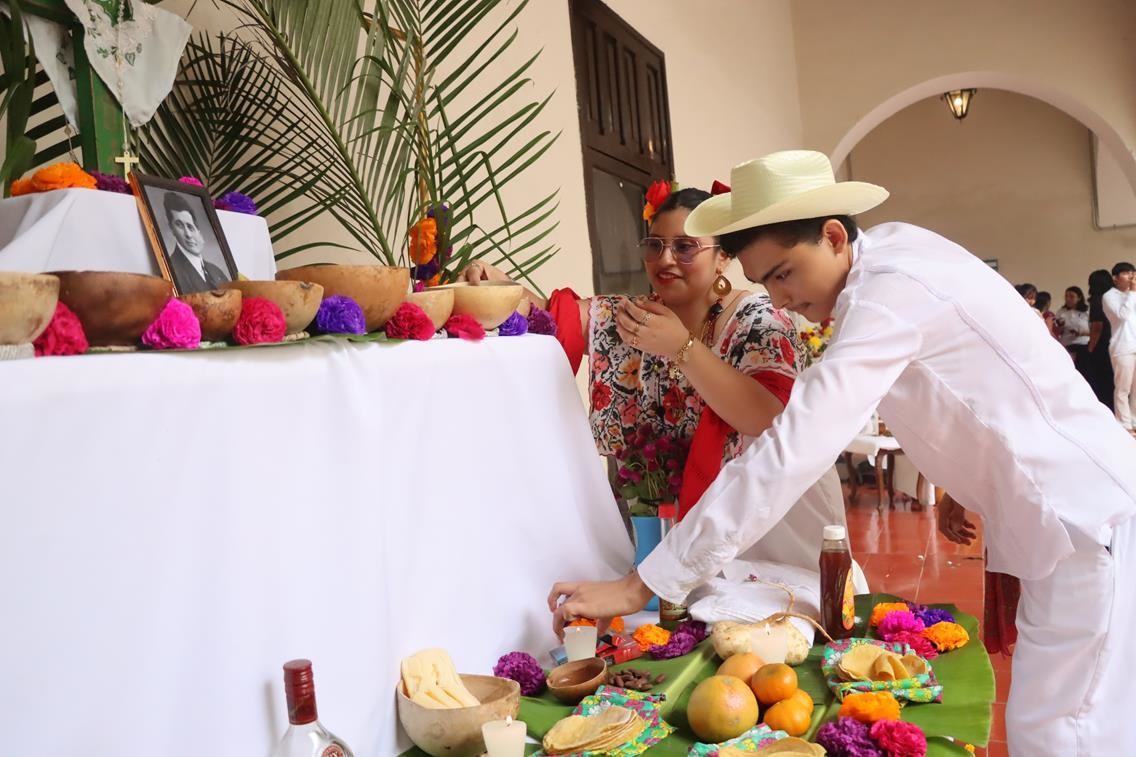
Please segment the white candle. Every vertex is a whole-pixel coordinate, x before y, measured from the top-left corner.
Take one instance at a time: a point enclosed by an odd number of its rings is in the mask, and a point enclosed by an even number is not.
[[[510,716],[504,721],[491,721],[482,725],[482,732],[488,757],[523,757],[527,729],[525,723],[521,721],[514,721]]]
[[[756,654],[766,663],[784,663],[787,656],[788,648],[788,637],[783,627],[771,627],[767,622],[763,627],[755,629],[751,632],[751,651]]]
[[[597,628],[593,626],[572,626],[564,628],[564,646],[569,661],[588,659],[596,657],[597,635]]]

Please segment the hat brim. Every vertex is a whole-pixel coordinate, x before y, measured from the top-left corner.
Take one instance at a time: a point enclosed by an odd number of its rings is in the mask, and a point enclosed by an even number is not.
[[[711,197],[692,210],[685,223],[685,233],[692,236],[714,236],[770,224],[833,215],[855,215],[876,207],[887,199],[889,192],[882,187],[870,183],[850,181],[837,183],[807,191],[782,200],[757,211],[739,217],[735,214],[730,193]]]

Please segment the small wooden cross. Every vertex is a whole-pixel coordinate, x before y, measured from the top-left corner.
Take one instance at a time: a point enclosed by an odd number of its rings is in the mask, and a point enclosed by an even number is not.
[[[128,148],[121,156],[114,158],[115,162],[122,165],[124,178],[128,178],[133,165],[140,163],[140,159],[132,154]]]

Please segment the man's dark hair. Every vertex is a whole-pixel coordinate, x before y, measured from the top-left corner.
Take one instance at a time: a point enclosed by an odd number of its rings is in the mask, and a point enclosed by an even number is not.
[[[1136,266],[1129,262],[1118,262],[1112,269],[1111,273],[1114,277],[1122,273],[1131,272],[1136,271]]]
[[[830,215],[819,217],[775,223],[722,234],[719,240],[722,249],[729,257],[735,257],[749,245],[764,237],[772,237],[781,247],[790,248],[802,243],[816,244],[821,240],[825,223],[833,219],[839,221],[845,229],[850,243],[858,237],[859,229],[853,217],[845,215]]]
[[[197,217],[191,204],[182,194],[172,191],[167,191],[163,198],[163,206],[168,221],[172,223],[172,214],[175,212],[188,212],[194,220],[195,224],[197,223]]]

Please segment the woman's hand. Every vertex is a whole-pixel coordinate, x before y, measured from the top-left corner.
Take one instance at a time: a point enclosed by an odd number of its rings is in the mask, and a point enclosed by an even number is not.
[[[479,260],[473,260],[465,269],[459,273],[458,280],[467,282],[471,284],[476,285],[484,281],[497,282],[510,282],[511,280],[505,273],[495,266]]]
[[[650,354],[673,358],[690,337],[690,333],[675,313],[662,304],[645,299],[636,301],[625,299],[619,306],[616,319],[617,331],[624,342],[637,349]]]
[[[936,504],[938,527],[939,531],[951,541],[958,544],[967,545],[973,543],[977,534],[975,525],[967,519],[967,511],[949,496],[945,495],[942,501]]]
[[[553,586],[548,597],[548,606],[553,615],[553,629],[559,639],[563,641],[563,628],[576,619],[587,618],[595,620],[600,634],[605,632],[614,616],[629,615],[644,609],[654,595],[634,571],[622,579],[602,582],[559,582]]]

